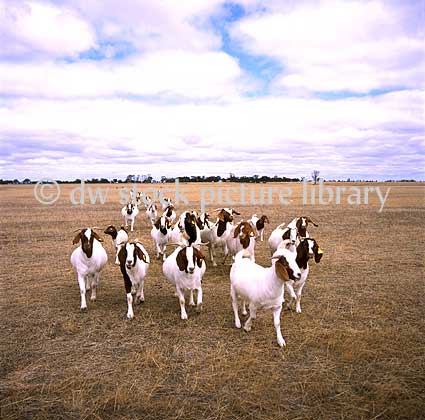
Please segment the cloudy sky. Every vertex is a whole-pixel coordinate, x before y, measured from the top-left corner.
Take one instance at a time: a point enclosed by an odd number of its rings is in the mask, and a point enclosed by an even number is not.
[[[42,1],[0,0],[0,178],[49,177],[66,179],[100,177],[121,178],[129,174],[151,174],[155,176],[253,174],[304,176],[317,168],[325,178],[424,179],[425,134],[424,127],[424,1],[383,1],[214,0],[60,0]]]

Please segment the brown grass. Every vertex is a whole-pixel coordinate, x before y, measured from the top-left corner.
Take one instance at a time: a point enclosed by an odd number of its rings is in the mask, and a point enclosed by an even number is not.
[[[187,322],[180,321],[178,303],[169,284],[164,280],[159,261],[152,262],[145,286],[146,303],[136,308],[134,321],[125,321],[126,303],[122,277],[112,261],[113,249],[108,237],[104,244],[111,259],[104,270],[97,303],[89,303],[88,313],[80,313],[78,284],[69,261],[73,229],[93,225],[120,224],[118,197],[116,189],[105,205],[71,206],[67,197],[72,186],[66,186],[61,200],[53,206],[41,206],[34,199],[31,186],[0,186],[1,227],[0,232],[1,259],[0,414],[1,419],[78,419],[369,419],[420,419],[425,411],[425,398],[424,211],[424,184],[393,185],[385,210],[378,214],[376,199],[368,206],[301,206],[299,185],[294,185],[294,203],[290,206],[237,206],[245,219],[254,212],[267,214],[273,227],[298,215],[309,215],[319,220],[320,226],[310,230],[326,252],[321,263],[313,266],[303,295],[303,313],[282,312],[282,331],[288,346],[282,350],[277,346],[271,314],[260,312],[249,334],[234,328],[229,293],[229,266],[208,267],[204,280],[204,309],[200,315],[189,307]],[[141,239],[153,257],[153,249],[147,221],[144,215],[137,220],[134,235]],[[267,266],[270,260],[266,243],[258,243],[257,262]],[[185,186],[195,207],[200,185]]]

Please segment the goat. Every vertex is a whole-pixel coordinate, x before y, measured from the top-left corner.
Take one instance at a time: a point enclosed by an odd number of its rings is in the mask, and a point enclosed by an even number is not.
[[[104,233],[110,235],[112,239],[113,244],[115,248],[116,254],[115,264],[119,265],[118,254],[122,246],[124,246],[129,240],[127,231],[122,225],[119,231],[112,225],[109,225],[104,231]]]
[[[319,225],[313,221],[310,217],[301,217],[294,218],[291,222],[286,225],[283,223],[276,228],[271,234],[268,241],[270,249],[272,254],[276,251],[282,241],[286,239],[290,239],[292,245],[297,246],[300,238],[309,237],[307,230],[308,224],[311,223],[316,227]]]
[[[131,231],[135,230],[134,229],[134,225],[135,219],[139,212],[137,205],[136,205],[131,202],[129,202],[126,206],[122,208],[121,213],[124,218],[126,228],[128,225],[129,220],[131,224]]]
[[[158,218],[154,224],[151,230],[151,236],[155,243],[156,249],[156,258],[159,259],[161,254],[164,261],[166,257],[165,253],[166,251],[166,246],[168,241],[171,230],[171,225],[163,215],[162,217]]]
[[[225,261],[228,254],[231,254],[233,259],[236,254],[243,249],[247,251],[250,255],[251,260],[255,261],[254,251],[255,243],[255,233],[252,225],[248,222],[241,221],[235,228],[231,235],[228,238],[226,243],[228,252],[225,256]]]
[[[188,246],[193,245],[200,251],[201,239],[201,235],[200,230],[196,223],[197,219],[197,213],[194,211],[186,211],[179,217],[179,222],[175,224],[169,238],[169,242],[177,244],[183,246]]]
[[[272,260],[272,266],[265,268],[245,257],[249,255],[245,250],[240,251],[235,257],[235,261],[230,272],[230,292],[234,314],[236,328],[240,328],[241,324],[238,312],[238,296],[249,302],[250,315],[244,325],[244,330],[248,332],[251,330],[252,320],[256,318],[256,311],[261,308],[266,309],[271,309],[273,312],[274,324],[278,343],[281,347],[285,344],[280,327],[280,316],[282,308],[284,285],[289,279],[297,280],[301,277],[301,273],[296,261],[295,254],[288,249],[282,249],[279,256]]]
[[[213,223],[209,219],[209,214],[205,212],[200,214],[200,216],[196,218],[196,223],[200,231],[201,243],[203,244],[207,244],[209,252],[210,260],[212,263],[213,261],[212,238],[212,233]]]
[[[190,290],[190,298],[189,305],[194,306],[193,294],[193,290],[197,290],[197,311],[201,311],[202,307],[202,278],[206,270],[206,265],[202,253],[197,249],[192,246],[186,246],[184,247],[178,246],[171,255],[167,257],[163,264],[163,272],[168,281],[176,287],[176,292],[179,299],[182,321],[188,318],[185,307],[185,298],[184,294],[185,290]]]
[[[147,210],[152,203],[152,200],[150,196],[145,194],[141,192],[138,192],[137,195],[136,199],[136,203],[138,207],[142,205],[143,204]]]
[[[160,192],[159,191],[160,200],[162,207],[163,212],[168,206],[172,205],[172,201],[171,198],[167,197],[162,197],[162,193]]]
[[[169,222],[173,223],[176,218],[176,213],[174,209],[174,206],[170,204],[165,209],[163,213],[163,215]]]
[[[298,232],[296,227],[289,227],[284,223],[282,223],[271,233],[268,241],[270,249],[271,255],[276,251],[280,244],[283,240],[288,239],[291,241],[291,244],[295,244],[298,237]]]
[[[314,256],[315,263],[319,263],[323,255],[323,251],[317,243],[315,239],[311,238],[302,238],[295,251],[296,257],[296,261],[301,271],[301,278],[296,281],[290,280],[285,283],[285,288],[288,292],[290,296],[290,300],[286,306],[290,309],[295,301],[295,309],[296,313],[301,313],[301,301],[302,291],[309,273],[309,259]],[[288,247],[283,241],[279,246],[275,254],[275,255],[279,255],[280,249]]]
[[[289,229],[294,227],[297,229],[298,235],[301,238],[308,238],[309,236],[307,229],[309,223],[313,224],[316,228],[319,225],[313,221],[310,217],[302,216],[303,217],[298,217],[293,219],[288,225]]]
[[[263,242],[265,223],[269,224],[269,220],[266,215],[262,215],[259,219],[255,213],[248,222],[251,224],[254,229],[255,235],[255,239],[260,238],[260,241]]]
[[[147,208],[146,213],[152,225],[154,224],[157,219],[158,212],[157,211],[157,205],[154,203],[150,203],[148,207]]]
[[[96,290],[100,280],[100,273],[107,261],[107,254],[101,243],[103,241],[94,230],[90,228],[86,228],[81,230],[73,239],[73,243],[74,245],[81,241],[81,245],[72,252],[70,259],[72,265],[77,272],[79,286],[81,297],[81,301],[80,310],[87,310],[86,296],[85,298],[86,290],[91,290],[91,301],[96,301]]]
[[[136,240],[135,241],[128,243],[120,249],[118,256],[121,272],[123,276],[127,299],[127,303],[128,307],[126,315],[128,319],[133,319],[134,315],[132,303],[133,305],[132,287],[136,288],[136,295],[135,302],[138,303],[144,302],[144,282],[150,262],[149,256],[142,244]]]
[[[229,208],[218,209],[217,220],[211,230],[211,252],[210,256],[212,257],[213,266],[217,265],[214,258],[215,251],[215,247],[218,245],[223,246],[224,250],[224,255],[226,256],[228,252],[227,245],[227,240],[231,233],[234,227],[233,223],[234,215],[241,215],[236,211]],[[226,257],[224,257],[223,265],[225,260]]]

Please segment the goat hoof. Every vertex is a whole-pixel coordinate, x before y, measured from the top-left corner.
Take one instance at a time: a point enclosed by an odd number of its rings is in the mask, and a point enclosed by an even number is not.
[[[286,346],[286,343],[284,339],[282,337],[282,340],[278,340],[278,345],[281,347]]]
[[[235,327],[239,329],[241,328],[241,324],[240,321],[236,321],[235,323]]]
[[[83,312],[87,312],[88,311],[87,307],[83,307],[79,309],[81,310],[79,311]]]

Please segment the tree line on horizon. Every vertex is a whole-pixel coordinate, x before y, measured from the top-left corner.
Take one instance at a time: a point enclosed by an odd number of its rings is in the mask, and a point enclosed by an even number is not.
[[[188,176],[170,177],[162,176],[160,180],[156,180],[151,176],[128,175],[126,178],[122,179],[115,178],[111,179],[105,178],[98,178],[84,179],[84,182],[89,184],[106,183],[118,184],[125,183],[140,183],[144,184],[161,183],[173,183],[178,179],[180,183],[197,182],[220,182],[253,183],[282,182],[301,182],[307,180],[307,177],[293,178],[276,175],[272,177],[266,175],[238,176],[231,174],[227,177],[217,176]],[[380,182],[378,180],[348,178],[344,179],[327,179],[319,178],[316,173],[316,176],[312,176],[312,180],[315,184],[319,179],[328,182]],[[21,181],[17,179],[0,179],[0,184],[36,184],[38,181],[26,178]],[[82,180],[78,178],[74,180],[64,180],[56,179],[55,181],[60,184],[80,184]],[[417,182],[417,180],[411,179],[401,179],[397,180],[389,179],[381,182]]]

